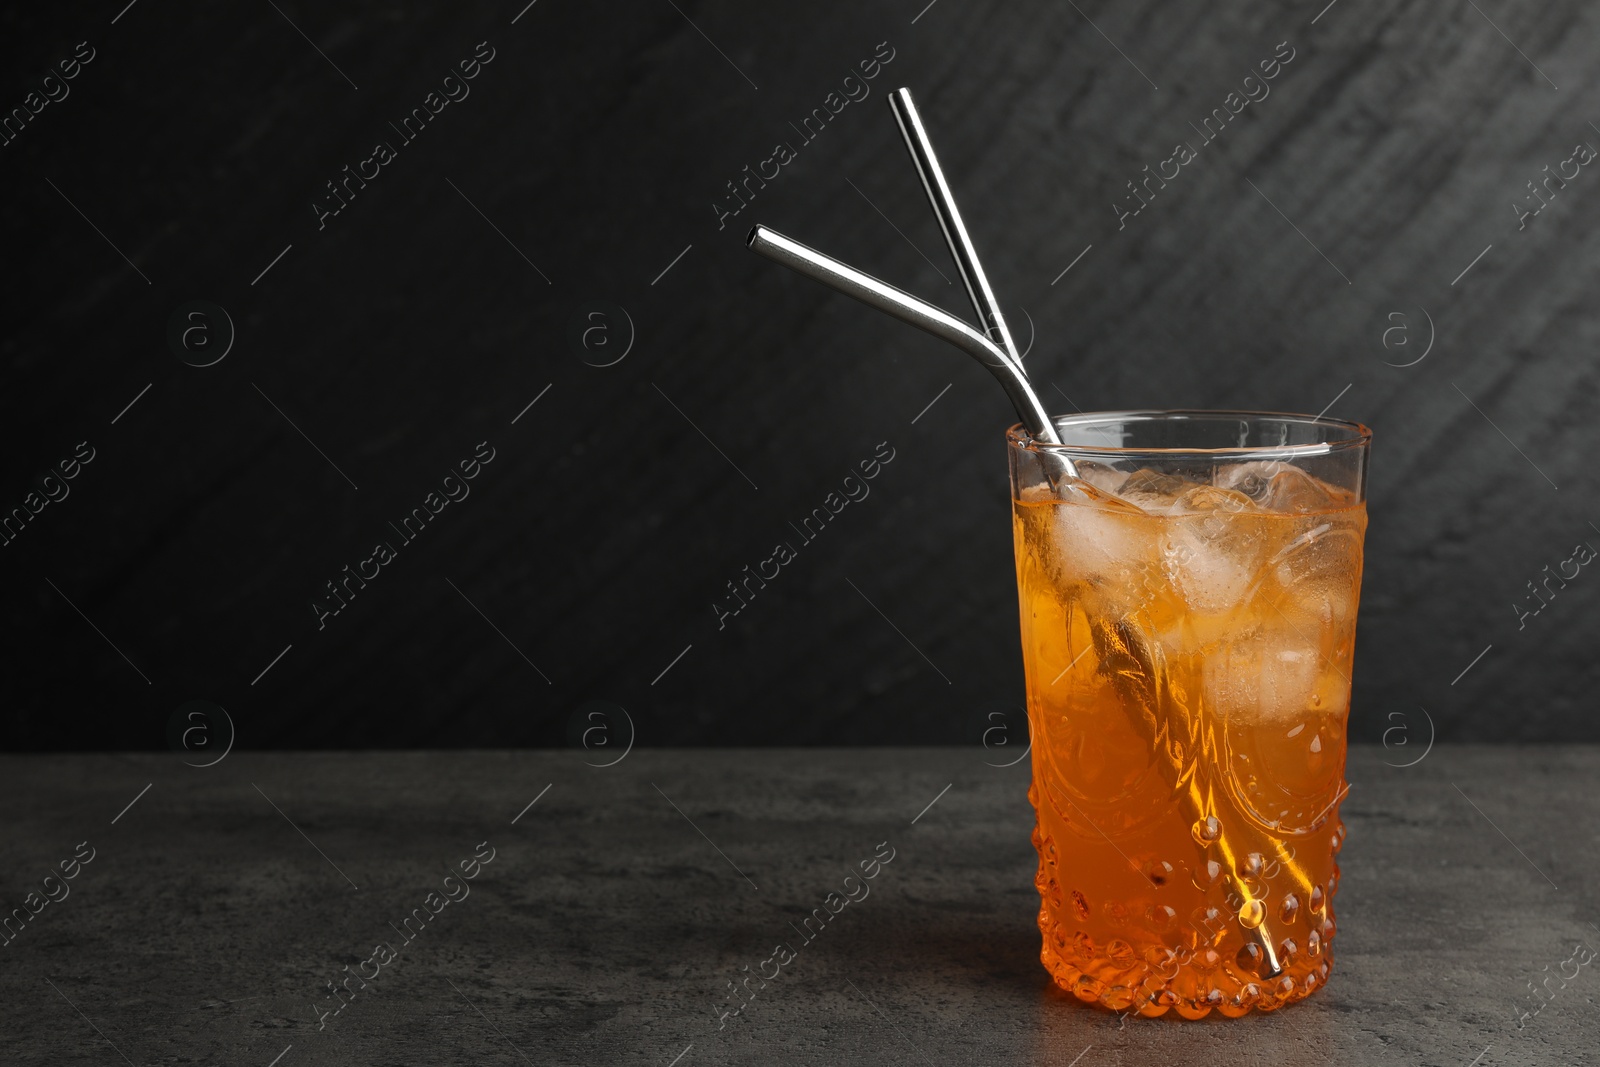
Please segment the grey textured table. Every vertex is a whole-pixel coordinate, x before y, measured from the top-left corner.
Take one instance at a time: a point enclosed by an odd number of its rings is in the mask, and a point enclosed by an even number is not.
[[[1119,1020],[1055,991],[1039,964],[1025,763],[1006,769],[982,749],[635,750],[612,768],[590,768],[573,752],[234,754],[207,770],[149,754],[2,758],[5,831],[0,860],[5,909],[21,908],[52,868],[92,849],[89,861],[0,949],[0,1060],[7,1064],[629,1064],[688,1067],[709,1063],[1040,1064],[1562,1064],[1592,1061],[1600,1044],[1597,967],[1574,964],[1574,945],[1596,947],[1600,748],[1437,748],[1411,768],[1380,748],[1352,753],[1335,972],[1326,988],[1294,1008],[1239,1020]],[[730,982],[757,968],[801,918],[886,840],[893,852],[865,899],[850,904],[724,1029],[716,1021]],[[373,977],[334,1015],[326,983],[358,971]],[[1528,984],[1577,969],[1536,1016]],[[471,881],[447,878],[447,869],[493,851]],[[437,915],[396,929],[432,892]],[[378,941],[398,946],[388,962],[372,959]]]

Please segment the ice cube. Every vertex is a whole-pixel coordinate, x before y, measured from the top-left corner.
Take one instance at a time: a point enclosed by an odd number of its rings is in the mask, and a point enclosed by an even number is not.
[[[1113,590],[1129,589],[1131,600],[1142,600],[1142,594],[1134,595],[1134,591],[1145,585],[1144,576],[1155,558],[1156,520],[1130,507],[1123,506],[1107,507],[1071,503],[1054,505],[1054,537],[1053,554],[1060,562],[1064,576],[1096,582]]]
[[[1308,637],[1287,626],[1270,624],[1206,659],[1204,674],[1204,696],[1211,708],[1232,723],[1284,722],[1311,715],[1341,711],[1348,698],[1348,684],[1335,666],[1324,661],[1317,645]]]
[[[1094,506],[1134,514],[1143,514],[1142,509],[1118,497],[1114,491],[1103,486],[1100,482],[1116,482],[1100,472],[1090,479],[1062,476],[1054,483],[1042,481],[1020,487],[1016,495],[1022,502],[1033,503],[1060,501]]]
[[[1318,649],[1291,632],[1286,634],[1282,630],[1266,629],[1261,639],[1260,671],[1257,712],[1262,720],[1279,720],[1298,717],[1313,709],[1322,670]]]
[[[1241,492],[1204,484],[1185,491],[1171,506],[1161,547],[1164,574],[1192,611],[1204,614],[1224,613],[1243,601],[1256,586],[1264,553],[1255,523],[1240,514],[1257,510],[1253,502]]]
[[[1116,492],[1119,497],[1147,511],[1160,513],[1166,510],[1186,491],[1198,485],[1194,481],[1174,475],[1165,474],[1146,468],[1129,475]]]
[[[1128,473],[1107,465],[1088,460],[1079,460],[1076,465],[1079,478],[1105,493],[1116,494],[1129,479]]]
[[[1232,489],[1210,485],[1195,485],[1179,495],[1169,507],[1168,514],[1201,514],[1214,512],[1231,513],[1254,510],[1256,505],[1248,495]]]
[[[1204,704],[1211,714],[1225,721],[1247,721],[1254,717],[1254,709],[1258,699],[1260,664],[1259,634],[1240,635],[1220,649],[1213,652],[1202,661],[1202,692]]]
[[[1179,526],[1170,531],[1163,541],[1163,566],[1168,579],[1193,611],[1208,614],[1224,613],[1241,602],[1255,586],[1260,558],[1260,550],[1198,536],[1190,526]]]
[[[1293,595],[1290,603],[1306,621],[1299,625],[1317,625],[1348,621],[1355,613],[1362,554],[1360,534],[1353,525],[1328,520],[1306,528],[1269,560],[1275,579]]]
[[[1279,461],[1250,461],[1231,465],[1220,469],[1214,479],[1215,484],[1221,487],[1235,490],[1258,502],[1267,494],[1273,476],[1282,471],[1292,469],[1289,464]]]
[[[1348,506],[1351,502],[1351,493],[1333,487],[1296,468],[1289,467],[1272,475],[1265,491],[1258,499],[1261,507],[1275,512],[1297,514],[1326,511]]]
[[[1192,657],[1207,657],[1238,636],[1240,620],[1231,612],[1208,614],[1192,611],[1175,612],[1170,619],[1165,619],[1156,636],[1170,662],[1193,662]]]

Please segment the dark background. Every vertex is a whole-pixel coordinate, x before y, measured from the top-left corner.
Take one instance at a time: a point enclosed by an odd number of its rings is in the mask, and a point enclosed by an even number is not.
[[[163,748],[173,709],[197,699],[227,708],[242,747],[561,745],[596,700],[627,708],[641,744],[978,743],[992,712],[1022,706],[1002,431],[1014,418],[984,370],[947,347],[750,255],[742,236],[762,222],[969,315],[884,98],[913,86],[981,250],[1049,407],[1231,406],[1358,418],[1376,429],[1352,736],[1371,740],[1424,708],[1446,740],[1596,740],[1595,587],[1586,570],[1520,630],[1513,604],[1595,530],[1598,170],[1588,166],[1522,231],[1511,204],[1582,140],[1600,146],[1594,64],[1600,19],[1583,3],[1005,3],[745,4],[691,0],[588,4],[185,4],[113,2],[13,9],[0,16],[4,108],[10,109],[83,40],[98,54],[0,155],[6,259],[0,508],[19,507],[33,479],[88,440],[96,459],[5,548],[3,704],[8,748]],[[834,523],[721,632],[711,604],[885,440],[896,457]],[[1120,232],[1112,204],[1284,40],[1296,53],[1270,88]],[[322,631],[311,603],[484,440],[496,459]],[[496,57],[324,230],[310,205],[483,40]],[[712,204],[883,43],[894,52],[864,102],[850,105],[723,229]],[[237,337],[221,363],[189,367],[167,339],[169,318],[194,299],[225,307]],[[615,366],[588,366],[573,324],[608,323],[601,363],[623,350],[625,321],[583,319],[592,300],[623,308],[637,338]]]

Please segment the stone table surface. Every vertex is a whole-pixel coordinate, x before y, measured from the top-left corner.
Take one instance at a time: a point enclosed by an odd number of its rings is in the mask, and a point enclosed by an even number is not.
[[[1240,1020],[1120,1019],[1056,991],[1039,964],[1026,760],[1010,768],[984,749],[635,750],[610,768],[583,751],[236,753],[206,769],[155,753],[0,757],[0,884],[4,910],[38,908],[0,951],[0,1062],[7,1064],[610,1064],[691,1067],[711,1063],[1132,1065],[1137,1064],[1576,1064],[1600,1057],[1600,968],[1569,963],[1600,943],[1598,747],[1436,747],[1421,760],[1372,747],[1351,752],[1335,969],[1328,986],[1297,1006]],[[886,841],[893,860],[740,1014],[718,1029],[727,984],[797,937],[792,927]],[[353,997],[334,1015],[327,983],[360,970]],[[395,930],[415,907],[432,918],[409,940]],[[476,854],[489,857],[470,882],[446,877]],[[370,963],[377,942],[396,945],[396,955]],[[65,860],[75,879],[43,881]]]

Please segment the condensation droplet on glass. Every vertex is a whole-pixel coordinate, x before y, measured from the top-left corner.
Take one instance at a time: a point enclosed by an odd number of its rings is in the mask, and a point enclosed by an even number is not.
[[[1168,861],[1157,859],[1146,863],[1143,869],[1145,875],[1153,885],[1158,887],[1166,885],[1170,881],[1174,871],[1173,865]]]
[[[1236,954],[1235,961],[1240,970],[1253,974],[1258,973],[1264,955],[1261,948],[1253,942],[1248,942],[1241,947]]]
[[[1220,879],[1222,872],[1221,864],[1214,860],[1210,860],[1194,867],[1192,880],[1198,889],[1208,889]]]

